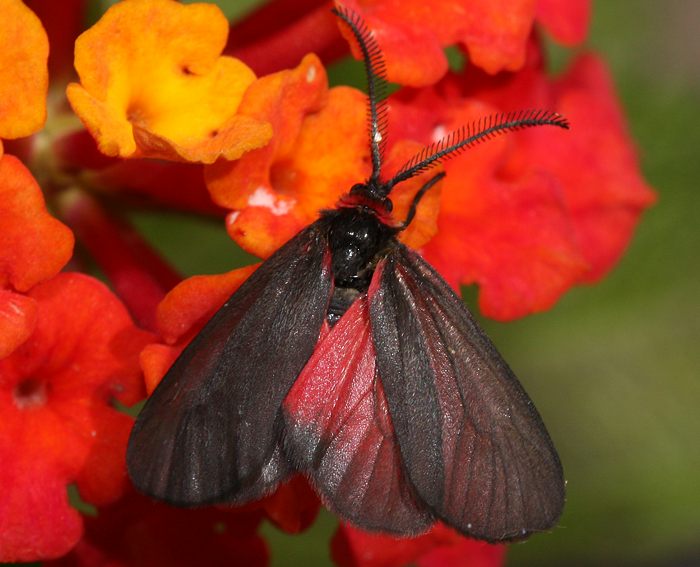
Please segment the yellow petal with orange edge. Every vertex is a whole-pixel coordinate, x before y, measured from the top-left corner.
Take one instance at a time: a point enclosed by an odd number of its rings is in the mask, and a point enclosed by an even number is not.
[[[0,138],[15,138],[27,136],[37,131],[43,126],[46,116],[46,98],[48,86],[48,70],[47,65],[49,46],[47,36],[38,17],[19,0],[0,0]],[[3,147],[0,143],[0,156]]]
[[[96,24],[76,40],[75,63],[81,84],[71,83],[67,90],[69,100],[75,111],[97,141],[101,151],[108,155],[124,157],[144,157],[212,163],[218,158],[237,159],[247,151],[264,146],[272,135],[271,125],[263,121],[236,113],[247,88],[257,77],[242,61],[220,55],[226,43],[229,25],[219,8],[210,4],[183,5],[173,0],[124,0],[110,8]]]

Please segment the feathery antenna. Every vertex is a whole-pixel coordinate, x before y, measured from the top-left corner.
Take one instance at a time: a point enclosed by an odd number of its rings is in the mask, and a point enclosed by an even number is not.
[[[393,186],[415,176],[480,143],[505,133],[538,126],[553,126],[569,129],[569,122],[557,112],[542,110],[527,110],[495,114],[459,128],[438,141],[427,146],[402,166],[393,178],[385,182],[379,181],[386,143],[388,120],[388,107],[387,103],[388,87],[384,57],[373,34],[359,14],[341,5],[336,5],[331,11],[348,26],[361,50],[367,80],[369,101],[367,113],[372,165],[372,174],[366,183],[358,184],[352,188],[351,194],[356,192],[384,202],[390,211],[391,202],[388,196]],[[407,218],[398,228],[404,230],[414,217],[419,202],[425,193],[445,176],[443,172],[429,179],[416,194],[412,202]]]
[[[386,143],[388,121],[386,100],[388,91],[388,82],[386,78],[386,67],[383,55],[370,29],[358,14],[342,6],[336,6],[331,11],[346,24],[353,34],[362,52],[368,87],[368,119],[372,164],[372,173],[369,181],[371,185],[377,186],[380,174]]]
[[[526,110],[522,111],[496,114],[480,119],[476,122],[463,126],[440,140],[428,146],[408,161],[391,180],[385,184],[389,190],[396,184],[406,180],[433,167],[471,147],[505,133],[538,126],[549,125],[569,129],[569,123],[565,118],[556,112],[540,110]]]

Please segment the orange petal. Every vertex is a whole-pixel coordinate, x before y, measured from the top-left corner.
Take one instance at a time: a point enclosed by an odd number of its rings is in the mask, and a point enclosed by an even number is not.
[[[0,89],[0,138],[15,138],[27,136],[37,131],[43,126],[46,116],[46,97],[48,86],[48,73],[47,64],[49,47],[48,39],[39,19],[20,0],[0,0]],[[0,156],[3,148],[0,144]]]
[[[304,226],[315,220],[320,210],[332,207],[341,195],[348,191],[352,185],[365,179],[369,173],[369,153],[366,129],[366,99],[364,93],[348,87],[336,87],[327,92],[325,103],[319,111],[311,93],[294,98],[291,93],[302,93],[308,76],[316,80],[322,69],[316,62],[310,67],[310,59],[306,58],[300,67],[287,76],[287,82],[270,97],[271,102],[264,110],[275,127],[275,137],[268,147],[250,153],[235,163],[215,165],[206,169],[207,184],[216,202],[235,211],[228,219],[227,227],[232,238],[247,251],[261,257],[268,256]]]
[[[159,330],[167,342],[173,343],[182,338],[195,327],[197,331],[226,300],[251,274],[258,265],[251,265],[218,275],[200,276],[194,276],[183,281],[169,292],[158,307],[157,314]]]
[[[227,40],[228,22],[218,7],[210,4],[183,5],[172,0],[125,0],[110,8],[97,23],[76,40],[75,65],[81,81],[68,86],[67,93],[73,108],[98,142],[101,151],[108,155],[127,157],[150,157],[211,163],[218,158],[236,159],[246,152],[265,145],[272,134],[270,124],[236,113],[247,87],[255,81],[255,75],[245,64],[234,58],[220,56]]]
[[[19,160],[12,156],[6,155],[0,158],[0,238],[0,288],[9,286],[24,292],[41,281],[53,276],[66,264],[72,253],[74,239],[71,231],[47,212],[41,190],[30,173]]]
[[[432,188],[421,198],[414,217],[407,229],[400,233],[399,239],[405,244],[413,248],[419,248],[425,245],[437,232],[437,219],[440,207],[440,182]],[[434,176],[440,173],[441,169],[434,168],[416,177],[399,184],[392,190],[390,196],[393,206],[392,216],[397,224],[403,223],[406,219],[417,191]],[[391,173],[385,177],[390,178],[410,159],[421,151],[424,146],[416,142],[402,140],[392,146],[387,155],[384,166],[384,170]]]
[[[9,355],[31,335],[36,322],[36,302],[32,298],[6,290],[0,290],[0,359]]]
[[[240,111],[246,115],[271,123],[275,134],[268,145],[251,153],[234,163],[219,162],[205,169],[207,185],[214,201],[225,208],[241,208],[245,206],[248,198],[260,187],[270,187],[274,181],[272,168],[276,161],[292,153],[304,119],[307,115],[319,111],[327,97],[327,78],[323,66],[315,55],[307,55],[297,68],[278,72],[261,78],[248,90],[241,104]]]
[[[150,344],[145,347],[141,353],[140,358],[140,365],[142,369],[147,393],[150,396],[160,382],[163,377],[182,351],[182,347],[177,347],[160,344]]]
[[[146,390],[151,394],[191,337],[196,333],[236,289],[247,279],[258,265],[251,265],[222,274],[209,276],[195,276],[185,280],[172,289],[159,305],[157,312],[158,325],[162,338],[168,344],[150,344],[141,352],[140,363],[145,376]]]

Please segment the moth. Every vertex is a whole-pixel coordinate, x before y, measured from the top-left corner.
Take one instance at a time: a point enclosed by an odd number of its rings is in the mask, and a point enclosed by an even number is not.
[[[359,528],[401,535],[420,534],[438,520],[471,537],[491,541],[516,540],[554,526],[564,506],[563,472],[557,452],[534,405],[503,358],[452,289],[418,253],[402,244],[397,237],[412,221],[421,198],[445,175],[438,172],[418,190],[405,220],[392,219],[391,188],[478,143],[505,132],[544,125],[567,128],[567,120],[552,111],[528,111],[495,116],[459,130],[423,150],[386,182],[380,178],[387,128],[386,80],[383,56],[371,32],[357,14],[339,6],[333,12],[351,30],[362,52],[368,87],[368,117],[372,172],[368,180],[354,185],[333,210],[321,211],[319,218],[268,258],[214,315],[174,363],[141,411],[129,439],[127,458],[129,474],[139,491],[179,507],[222,503],[242,504],[265,496],[295,473],[305,474],[330,510]]]

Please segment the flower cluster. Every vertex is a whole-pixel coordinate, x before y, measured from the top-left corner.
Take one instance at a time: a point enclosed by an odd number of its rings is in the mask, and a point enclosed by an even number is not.
[[[183,278],[119,215],[122,209],[148,206],[213,216],[240,247],[264,259],[370,173],[365,94],[350,86],[329,86],[325,67],[356,48],[331,14],[327,0],[273,0],[232,25],[214,4],[183,5],[173,0],[123,0],[108,9],[90,29],[82,29],[88,1],[0,0],[0,270],[0,562],[41,560],[60,565],[190,565],[202,562],[224,563],[233,556],[246,565],[267,565],[269,552],[257,529],[264,519],[292,534],[305,530],[314,521],[321,502],[303,478],[294,478],[267,498],[243,507],[182,511],[148,501],[131,488],[125,470],[125,445],[134,419],[128,409],[151,393],[174,359],[213,312],[256,268],[246,266],[222,275]],[[571,132],[534,128],[479,146],[445,164],[446,179],[421,201],[415,220],[401,238],[423,254],[452,285],[478,284],[482,313],[504,321],[549,308],[572,286],[602,279],[622,254],[640,215],[655,199],[639,173],[635,153],[604,62],[592,52],[579,55],[562,77],[550,78],[541,39],[543,31],[565,46],[579,44],[586,36],[590,0],[444,0],[430,4],[413,0],[344,0],[343,5],[363,16],[385,55],[389,79],[403,86],[389,99],[388,175],[418,150],[459,126],[489,114],[535,107],[560,112],[571,121]],[[330,545],[335,563],[345,566],[501,566],[505,548],[469,540],[440,525],[418,538],[397,541],[341,524]],[[417,178],[392,191],[395,218],[402,221],[422,180]],[[454,45],[466,59],[461,71],[449,71],[444,49]],[[109,285],[85,273],[96,264]]]

